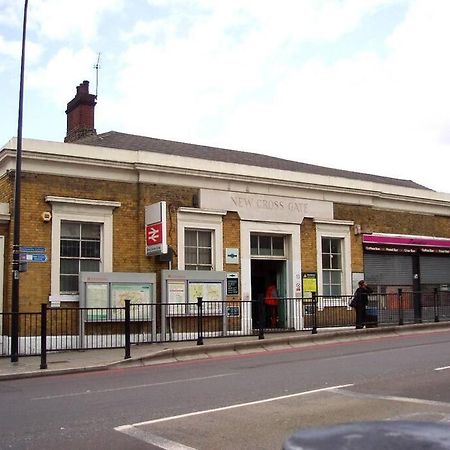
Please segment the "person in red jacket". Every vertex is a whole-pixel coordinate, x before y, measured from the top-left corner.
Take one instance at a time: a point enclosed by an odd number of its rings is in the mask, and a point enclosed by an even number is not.
[[[266,307],[268,322],[271,328],[276,328],[278,323],[278,294],[276,285],[274,282],[270,282],[266,289],[264,301]]]

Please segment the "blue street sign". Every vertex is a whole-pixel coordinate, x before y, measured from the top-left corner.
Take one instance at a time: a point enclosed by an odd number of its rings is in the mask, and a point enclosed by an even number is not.
[[[48,258],[46,254],[41,253],[35,254],[27,254],[24,253],[20,254],[20,261],[31,262],[47,262]]]
[[[20,253],[46,253],[47,249],[46,247],[32,246],[21,246],[20,249]]]

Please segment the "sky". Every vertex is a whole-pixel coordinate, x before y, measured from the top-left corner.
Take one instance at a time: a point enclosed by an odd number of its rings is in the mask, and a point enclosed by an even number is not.
[[[157,138],[259,153],[317,165],[411,180],[437,191],[450,193],[450,0],[41,0],[29,0],[26,48],[23,138],[63,141],[66,133],[66,106],[83,80],[90,80],[90,92],[98,95],[94,125],[98,133],[112,130]],[[0,146],[17,134],[21,40],[24,0],[0,0]],[[99,70],[93,68],[99,59]]]

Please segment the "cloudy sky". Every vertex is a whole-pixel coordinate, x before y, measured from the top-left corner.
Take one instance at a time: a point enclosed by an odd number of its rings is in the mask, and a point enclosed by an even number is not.
[[[450,192],[450,0],[56,0],[29,0],[23,134],[25,138],[63,141],[66,131],[65,104],[74,97],[76,85],[89,79],[92,94],[96,92],[95,63],[100,52],[100,63],[95,125],[98,133],[113,130],[161,138],[255,152],[320,165],[413,180],[438,191]],[[0,0],[0,146],[17,134],[17,118],[23,0]]]

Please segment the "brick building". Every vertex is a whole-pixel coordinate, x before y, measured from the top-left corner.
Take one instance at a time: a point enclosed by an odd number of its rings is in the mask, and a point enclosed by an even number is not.
[[[78,86],[76,96],[67,105],[67,135],[64,143],[24,139],[23,145],[21,225],[21,245],[46,248],[47,262],[29,262],[27,271],[20,274],[20,311],[37,311],[43,301],[57,307],[79,304],[80,272],[152,273],[156,275],[155,300],[163,296],[162,277],[166,270],[196,270],[221,272],[233,275],[236,286],[225,294],[228,301],[256,300],[262,296],[269,278],[276,283],[280,297],[302,297],[315,291],[320,295],[338,296],[351,294],[358,279],[365,277],[378,292],[385,293],[401,288],[412,291],[447,290],[450,285],[450,195],[433,191],[411,181],[321,167],[250,153],[169,141],[115,132],[97,134],[94,127],[95,96],[89,93],[87,81]],[[16,140],[12,138],[0,151],[0,311],[11,311],[11,269]],[[150,240],[145,209],[156,204],[164,216],[162,232],[166,241],[153,253],[148,251]]]

